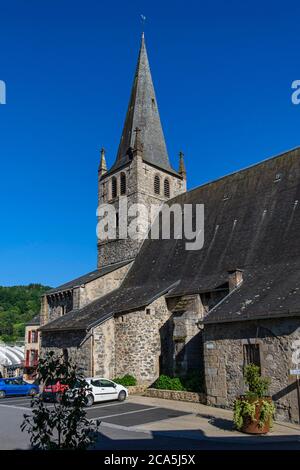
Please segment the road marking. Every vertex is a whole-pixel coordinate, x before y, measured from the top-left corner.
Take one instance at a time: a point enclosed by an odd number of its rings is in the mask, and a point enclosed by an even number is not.
[[[145,408],[138,410],[131,411],[127,412],[114,414],[110,415],[103,416],[99,416],[92,418],[88,418],[91,419],[103,419],[112,417],[125,415],[130,414],[138,413],[155,409],[160,408],[160,407],[156,406],[158,407]]]
[[[2,402],[2,400],[6,402],[13,401],[23,401],[25,400],[30,401],[31,397],[27,397],[25,396],[21,397],[11,396],[6,396],[6,397],[1,399]]]
[[[87,410],[91,410],[99,408],[104,408],[114,406],[114,407],[120,405],[118,406],[123,406],[128,403],[124,402],[122,403],[118,402],[116,403],[109,404],[105,405],[106,404],[98,405],[95,406],[94,404],[92,407],[87,408]]]
[[[6,405],[0,404],[0,407],[12,408],[17,409],[29,411],[32,411],[32,409],[27,407],[23,407],[11,405]]]
[[[23,400],[18,400],[14,399],[13,401],[13,399],[7,400],[6,399],[2,401],[1,404],[8,404],[13,403],[11,404],[20,403],[26,403],[30,404],[31,402],[31,400],[21,399]]]

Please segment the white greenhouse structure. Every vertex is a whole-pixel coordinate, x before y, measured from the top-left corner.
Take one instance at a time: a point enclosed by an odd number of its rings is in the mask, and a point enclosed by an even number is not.
[[[0,377],[16,377],[22,375],[23,371],[24,357],[24,347],[20,346],[9,346],[0,342]]]

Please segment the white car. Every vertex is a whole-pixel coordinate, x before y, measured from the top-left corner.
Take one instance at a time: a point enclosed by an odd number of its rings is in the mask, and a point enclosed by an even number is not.
[[[125,387],[110,380],[104,378],[98,377],[94,377],[85,379],[90,389],[87,394],[86,401],[86,406],[92,406],[94,402],[106,401],[111,400],[115,400],[124,401],[128,396],[128,391]]]

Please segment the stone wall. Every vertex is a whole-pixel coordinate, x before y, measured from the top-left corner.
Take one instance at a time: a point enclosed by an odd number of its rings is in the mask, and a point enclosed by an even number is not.
[[[259,349],[262,375],[271,378],[270,392],[275,400],[277,409],[276,418],[282,421],[289,421],[298,422],[297,392],[295,378],[289,375],[289,370],[296,367],[291,360],[294,349],[295,340],[299,340],[300,334],[300,324],[299,319],[287,318],[273,320],[262,320],[258,322],[241,322],[218,324],[214,325],[206,324],[204,330],[204,350],[206,387],[208,404],[225,407],[232,407],[234,401],[237,396],[245,392],[243,376],[244,360],[244,346],[251,344],[259,344]]]
[[[43,325],[58,318],[66,313],[67,313],[73,309],[73,294],[72,290],[68,290],[63,292],[59,292],[44,296],[42,304],[41,325]]]
[[[57,355],[62,354],[65,348],[68,352],[69,360],[74,362],[86,377],[91,376],[93,371],[92,362],[92,335],[87,335],[85,331],[69,331],[67,332],[63,331],[54,333],[46,332],[42,332],[41,337],[41,355],[45,354],[48,351],[54,351]]]
[[[120,286],[132,263],[131,263],[118,269],[90,282],[85,284],[84,287],[79,287],[80,293],[79,308],[81,308],[98,298],[102,297]]]
[[[133,204],[140,203],[149,208],[151,204],[157,205],[157,209],[167,200],[176,196],[181,193],[186,191],[186,180],[156,168],[149,164],[143,161],[140,155],[136,155],[131,163],[117,172],[102,177],[99,182],[99,193],[98,200],[99,204],[108,203],[113,205],[117,211],[119,207],[120,189],[120,177],[123,172],[126,176],[126,193],[128,208]],[[122,239],[102,241],[98,240],[98,267],[104,266],[112,263],[134,258],[138,252],[143,241],[143,237],[136,239]],[[154,193],[154,177],[157,175],[160,179],[160,195]],[[170,198],[164,196],[164,181],[166,177],[169,181],[170,187]],[[112,197],[112,178],[116,178],[118,183],[117,197]],[[142,217],[139,217],[139,223],[144,224],[145,222]]]
[[[202,333],[199,329],[198,323],[203,317],[204,309],[199,295],[187,295],[168,299],[168,308],[172,311],[173,333],[172,331],[173,341],[174,356],[173,365],[173,374],[178,375],[184,375],[194,370],[199,371],[199,374],[203,373]]]
[[[93,329],[93,376],[99,376],[112,379],[116,376],[115,373],[115,348],[119,346],[115,344],[115,321],[113,318],[108,320],[102,324]]]
[[[206,396],[204,393],[190,392],[185,391],[165,390],[149,388],[145,391],[144,395],[153,398],[160,398],[164,399],[182,401],[193,402],[197,403],[206,404]]]
[[[117,316],[115,320],[115,330],[116,352],[115,372],[116,376],[122,376],[125,374],[130,374],[135,376],[139,384],[150,384],[154,382],[159,375],[159,369],[161,350],[161,345],[160,330],[169,319],[171,314],[168,309],[166,303],[165,298],[161,297],[154,302],[146,309],[132,312]]]
[[[88,282],[84,285],[76,287],[71,290],[65,291],[43,296],[41,310],[41,326],[58,318],[72,309],[79,309],[85,306],[91,302],[107,294],[120,286],[132,263],[129,264],[98,278]]]

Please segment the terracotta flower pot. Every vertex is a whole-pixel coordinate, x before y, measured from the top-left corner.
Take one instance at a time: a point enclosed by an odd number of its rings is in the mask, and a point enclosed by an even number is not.
[[[258,402],[256,406],[255,416],[255,420],[253,420],[249,417],[243,417],[243,425],[240,431],[249,434],[265,434],[269,432],[270,430],[270,418],[261,428],[259,425],[259,418],[263,401],[267,401],[272,402],[272,398],[270,397],[265,397],[262,399],[249,399],[243,396],[239,398],[242,400],[245,400],[251,403],[255,401],[257,401]]]

